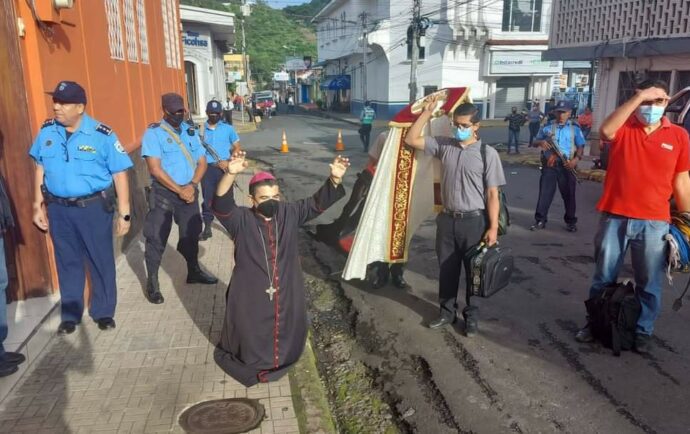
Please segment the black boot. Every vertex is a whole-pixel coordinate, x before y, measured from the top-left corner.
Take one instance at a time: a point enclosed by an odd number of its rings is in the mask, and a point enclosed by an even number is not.
[[[188,265],[188,275],[186,281],[186,283],[192,284],[196,283],[203,284],[213,284],[217,283],[218,279],[212,275],[203,271],[199,265],[195,264],[196,265]]]
[[[465,321],[465,337],[473,337],[477,335],[478,331],[478,308],[475,306],[468,306],[463,309],[463,317]]]
[[[199,240],[202,241],[206,240],[212,237],[211,221],[207,223],[205,223],[203,232],[199,235]]]
[[[377,262],[373,264],[372,263],[373,269],[371,284],[373,289],[379,289],[386,285],[388,280],[389,274],[388,264],[381,262]]]
[[[164,302],[164,299],[161,293],[159,288],[159,284],[157,275],[155,276],[149,276],[147,280],[147,284],[146,288],[145,295],[148,301],[153,304],[160,304]]]
[[[393,264],[390,268],[391,279],[394,286],[400,289],[409,289],[410,285],[405,281],[403,274],[404,271],[403,264]]]

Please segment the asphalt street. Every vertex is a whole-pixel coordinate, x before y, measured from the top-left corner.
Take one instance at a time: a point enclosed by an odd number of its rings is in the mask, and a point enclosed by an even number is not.
[[[508,183],[505,188],[513,221],[509,232],[500,242],[513,249],[517,267],[510,286],[492,298],[480,301],[480,334],[471,340],[462,335],[462,324],[434,332],[425,325],[437,315],[437,262],[434,250],[435,220],[427,220],[414,237],[406,277],[412,289],[402,291],[391,286],[372,291],[363,282],[341,282],[345,293],[357,311],[357,336],[361,350],[351,356],[361,359],[376,372],[385,391],[395,398],[395,404],[410,431],[422,433],[470,432],[671,433],[690,432],[690,416],[685,406],[690,400],[690,343],[687,332],[690,321],[690,306],[675,313],[670,307],[688,276],[675,276],[675,290],[665,288],[663,310],[657,324],[652,355],[644,356],[627,351],[618,358],[598,345],[577,344],[572,337],[584,320],[584,305],[593,269],[593,237],[598,218],[595,208],[602,184],[586,181],[577,187],[579,233],[567,233],[562,218],[565,209],[559,196],[555,198],[546,230],[535,233],[529,231],[537,198],[539,170],[531,167],[504,167]],[[272,165],[289,201],[311,195],[328,175],[338,129],[342,129],[346,152],[353,165],[345,182],[348,192],[366,161],[355,127],[341,122],[304,115],[280,115],[264,121],[259,131],[241,138],[248,155]],[[335,273],[343,269],[345,258],[320,243],[315,248],[320,260]],[[481,132],[488,142],[502,141],[506,128],[493,128]],[[340,212],[344,199],[312,224],[330,222]],[[290,153],[279,153],[283,128],[287,134]],[[624,275],[630,275],[630,266],[624,266]]]

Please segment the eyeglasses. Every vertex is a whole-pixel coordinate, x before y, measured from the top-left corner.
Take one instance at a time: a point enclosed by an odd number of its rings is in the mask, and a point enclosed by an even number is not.
[[[464,128],[466,129],[471,127],[474,125],[471,123],[467,124],[463,124],[454,122],[453,121],[452,126],[459,128]]]

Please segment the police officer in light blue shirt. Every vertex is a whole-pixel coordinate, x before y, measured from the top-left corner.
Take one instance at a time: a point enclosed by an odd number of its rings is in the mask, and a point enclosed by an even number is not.
[[[554,196],[557,185],[563,199],[566,211],[564,217],[566,228],[569,232],[577,232],[576,201],[576,189],[577,181],[574,171],[583,154],[586,141],[578,124],[569,118],[573,107],[570,101],[562,100],[555,105],[554,110],[555,119],[543,127],[536,138],[535,144],[543,148],[542,157],[542,169],[539,190],[539,197],[535,213],[535,222],[529,229],[533,231],[544,229],[548,218],[548,212]],[[559,157],[557,153],[550,149],[546,141],[546,137],[551,137],[565,159]]]
[[[149,210],[144,225],[144,235],[146,240],[145,257],[148,278],[145,294],[149,302],[156,304],[163,303],[164,299],[160,291],[158,280],[158,271],[172,226],[173,217],[178,226],[179,238],[177,249],[184,257],[187,263],[187,283],[215,284],[218,280],[201,269],[198,260],[198,242],[202,227],[198,201],[198,185],[207,169],[205,151],[193,126],[184,122],[185,109],[182,97],[174,92],[162,95],[162,107],[164,114],[161,122],[149,125],[142,139],[142,154],[153,180],[148,198]]]
[[[64,334],[72,333],[82,318],[84,308],[85,262],[89,268],[92,286],[92,294],[89,314],[103,330],[115,328],[114,316],[116,304],[116,279],[112,233],[115,201],[118,206],[117,235],[122,236],[128,232],[130,225],[130,209],[127,170],[134,165],[112,129],[85,114],[86,94],[80,85],[71,81],[61,81],[52,93],[54,117],[44,122],[29,152],[36,163],[33,223],[43,231],[49,230],[54,247],[61,297],[61,322],[57,333]]]
[[[239,137],[234,128],[230,125],[221,120],[222,107],[219,101],[213,100],[208,102],[206,112],[208,119],[204,126],[204,133],[202,139],[206,148],[206,156],[209,166],[201,181],[203,197],[202,208],[202,213],[204,228],[199,240],[206,240],[212,236],[211,225],[214,217],[211,208],[211,202],[214,196],[218,183],[227,169],[228,161],[233,153],[241,150]]]

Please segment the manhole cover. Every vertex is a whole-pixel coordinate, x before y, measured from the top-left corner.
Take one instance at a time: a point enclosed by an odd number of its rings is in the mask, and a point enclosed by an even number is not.
[[[264,418],[265,410],[262,404],[255,400],[243,398],[228,398],[201,402],[183,411],[179,418],[179,424],[187,433],[200,434],[231,434],[247,432],[257,427]]]

